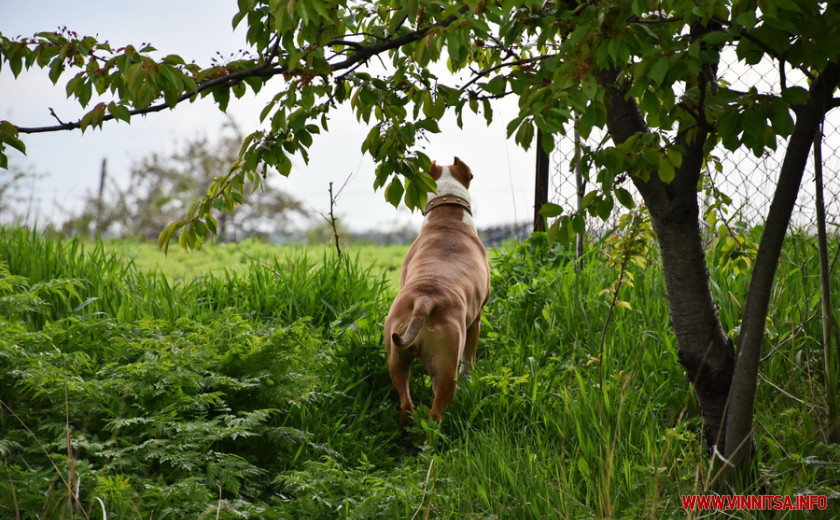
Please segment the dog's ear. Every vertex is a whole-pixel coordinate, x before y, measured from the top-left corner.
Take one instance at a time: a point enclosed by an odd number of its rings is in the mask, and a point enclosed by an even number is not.
[[[462,161],[456,156],[454,159],[454,164],[455,166],[460,168],[464,171],[466,172],[468,180],[472,180],[474,176],[473,175],[470,168]]]
[[[436,162],[437,161],[432,161],[431,166],[431,170],[430,168],[429,174],[433,179],[437,180],[440,176],[442,171],[442,167],[438,166]]]

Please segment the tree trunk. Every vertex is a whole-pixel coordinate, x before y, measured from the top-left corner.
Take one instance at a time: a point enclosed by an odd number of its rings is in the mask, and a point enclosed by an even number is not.
[[[678,358],[694,388],[704,422],[704,436],[710,451],[724,452],[724,420],[734,365],[734,351],[721,323],[710,287],[710,281],[702,239],[696,186],[699,179],[703,156],[702,136],[691,146],[687,146],[682,165],[671,184],[667,185],[653,173],[647,183],[635,177],[634,182],[647,204],[660,247],[670,317],[677,341]]]
[[[837,354],[832,347],[832,341],[837,325],[834,316],[831,302],[830,271],[828,256],[828,247],[824,195],[822,146],[823,130],[821,124],[815,136],[814,143],[815,201],[817,221],[818,249],[820,280],[824,367],[825,372],[824,383],[826,387],[827,417],[827,440],[832,443],[840,443],[840,415],[837,404],[838,380]]]
[[[742,473],[749,465],[752,452],[752,427],[759,358],[773,281],[785,235],[795,203],[816,130],[824,117],[833,92],[840,78],[840,66],[830,62],[812,85],[809,100],[799,111],[794,131],[789,141],[760,242],[746,299],[738,345],[738,357],[736,363],[726,425],[726,458],[733,469],[732,476]]]
[[[703,420],[704,435],[710,452],[723,452],[723,431],[726,406],[734,365],[734,352],[722,326],[711,292],[699,221],[699,208],[696,189],[703,158],[703,146],[707,133],[698,129],[692,142],[683,144],[686,150],[681,166],[670,184],[664,183],[654,171],[647,182],[634,176],[633,181],[648,207],[660,247],[670,317],[676,338],[679,361],[693,385]],[[607,90],[607,126],[613,141],[618,145],[638,132],[649,132],[634,100],[626,97],[616,85],[614,71],[603,71],[598,79]]]
[[[648,203],[654,229],[658,236],[670,316],[677,342],[678,358],[694,388],[704,423],[704,436],[710,451],[723,451],[723,429],[726,406],[734,365],[734,354],[732,346],[721,324],[710,288],[710,283],[698,220],[699,213],[695,190],[690,193],[695,197],[693,203],[687,200],[663,211],[662,205]]]

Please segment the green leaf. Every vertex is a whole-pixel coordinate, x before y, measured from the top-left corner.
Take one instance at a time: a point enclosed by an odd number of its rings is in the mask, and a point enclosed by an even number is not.
[[[437,193],[437,186],[435,181],[427,171],[431,169],[431,164],[427,157],[423,156],[421,158],[420,174],[419,172],[413,180],[418,183],[422,191],[426,193]]]
[[[671,183],[675,177],[675,170],[673,165],[666,157],[661,157],[659,161],[658,170],[658,174],[660,179],[667,184]]]
[[[92,88],[91,84],[86,82],[82,82],[76,92],[77,98],[82,106],[86,107],[89,102],[92,95]]]
[[[193,226],[197,235],[202,238],[202,239],[206,237],[208,232],[208,228],[206,224],[200,220],[193,221]]]
[[[189,250],[189,234],[187,228],[182,228],[178,238],[178,242],[180,247],[185,250]]]
[[[184,225],[183,221],[171,223],[164,228],[161,232],[158,238],[158,248],[162,250],[165,255],[168,251],[169,243],[176,232]]]
[[[419,128],[428,131],[432,133],[440,133],[439,125],[435,119],[424,119],[417,122],[416,125]]]
[[[55,58],[51,64],[49,75],[49,78],[54,85],[58,80],[64,69],[63,59]]]
[[[554,152],[555,148],[554,138],[551,134],[543,131],[540,135],[540,144],[543,150],[548,157]]]
[[[640,109],[645,113],[650,114],[654,114],[659,112],[660,106],[660,100],[653,91],[649,90],[645,90],[644,94],[643,94],[639,103]]]
[[[534,127],[532,121],[527,120],[522,122],[517,132],[516,131],[515,141],[527,150],[529,148],[534,137]]]
[[[84,73],[79,73],[67,82],[65,89],[66,95],[68,98],[76,93],[77,90],[84,80]]]
[[[614,190],[614,193],[619,202],[627,209],[635,209],[635,203],[631,194],[624,188],[619,187]]]
[[[581,79],[580,83],[581,89],[586,96],[590,99],[594,99],[598,91],[598,85],[596,79],[590,74],[585,74]]]
[[[4,143],[9,145],[21,152],[21,153],[26,154],[25,145],[18,137],[19,133],[16,127],[7,121],[0,121],[0,143]]]
[[[555,218],[563,213],[563,208],[556,204],[548,202],[543,204],[540,208],[538,212],[541,215],[547,218]]]
[[[414,179],[408,178],[405,182],[405,190],[404,199],[405,203],[409,208],[416,209],[422,209],[425,205],[427,201],[427,193],[422,182],[418,182]]]
[[[142,63],[138,62],[131,65],[125,75],[125,79],[128,91],[136,95],[143,83],[145,75],[144,72],[144,67]]]
[[[682,153],[678,150],[673,148],[668,148],[666,151],[667,159],[672,163],[675,168],[681,167],[682,163],[683,157]]]
[[[106,106],[104,103],[98,103],[91,112],[91,122],[92,126],[101,128],[104,118]]]
[[[657,60],[648,72],[648,76],[657,86],[662,84],[668,71],[670,67],[668,59],[664,58],[659,58],[661,59]]]
[[[788,103],[792,105],[800,105],[806,103],[810,99],[810,95],[808,91],[802,87],[796,86],[787,88],[782,91],[782,98]]]
[[[217,87],[212,90],[212,94],[216,103],[221,111],[226,112],[230,98],[230,90],[225,87]]]
[[[490,126],[493,120],[493,111],[491,103],[488,99],[482,100],[483,108],[483,113],[487,126]]]
[[[216,220],[213,216],[208,214],[206,217],[206,224],[210,232],[215,235],[217,234],[217,224]]]
[[[388,202],[392,204],[395,208],[398,207],[402,199],[405,190],[399,178],[394,178],[387,187],[385,191],[385,197]]]
[[[740,144],[739,138],[741,126],[741,115],[735,110],[725,112],[716,125],[716,130],[721,139],[722,143],[727,150],[734,151]]]
[[[247,85],[243,82],[234,84],[231,88],[231,90],[237,99],[241,99],[247,92]]]
[[[472,112],[477,114],[478,112],[478,102],[477,98],[473,97],[471,97],[468,102],[468,105]]]
[[[795,124],[788,108],[786,104],[777,99],[775,99],[771,106],[771,110],[769,116],[773,129],[777,135],[785,137],[789,136],[793,132]]]
[[[149,107],[157,96],[157,92],[154,86],[149,82],[143,82],[138,89],[135,100],[135,106],[142,108]]]
[[[614,205],[613,198],[608,195],[597,202],[596,206],[596,210],[598,215],[602,220],[606,221],[610,216],[612,212]]]
[[[593,190],[585,194],[582,200],[581,204],[581,208],[588,209],[598,197],[598,192]]]
[[[423,98],[422,110],[425,117],[428,118],[433,117],[434,112],[433,103],[431,92],[426,91]]]
[[[185,61],[179,55],[170,54],[163,59],[162,62],[169,65],[186,65]]]
[[[574,232],[579,235],[584,235],[586,232],[586,226],[584,217],[581,215],[576,215],[571,218],[571,225]]]
[[[313,139],[310,133],[306,131],[299,131],[296,135],[297,140],[303,147],[308,148],[313,144]]]
[[[445,114],[447,106],[444,97],[439,92],[434,101],[432,117],[439,121]]]
[[[504,92],[506,87],[507,79],[505,76],[500,74],[494,77],[488,82],[482,85],[485,90],[492,95],[497,96],[501,96]]]
[[[571,217],[567,216],[561,216],[560,218],[556,219],[548,229],[547,236],[549,243],[559,243],[565,245],[570,244],[574,238],[575,234],[572,223]]]
[[[506,134],[509,139],[512,136],[517,128],[520,124],[523,118],[522,116],[519,116],[510,121],[507,125],[506,130]]]

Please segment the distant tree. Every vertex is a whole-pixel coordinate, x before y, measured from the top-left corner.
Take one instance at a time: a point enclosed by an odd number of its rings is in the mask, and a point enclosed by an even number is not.
[[[176,220],[189,210],[192,204],[206,195],[207,187],[216,179],[228,176],[231,164],[236,162],[243,136],[233,123],[228,123],[213,141],[206,136],[188,139],[174,152],[167,154],[154,153],[142,158],[132,166],[129,180],[124,188],[111,181],[100,208],[98,195],[87,194],[82,212],[65,223],[65,230],[74,230],[85,235],[95,223],[97,212],[101,212],[100,220],[109,224],[103,231],[134,236],[156,237],[167,224]],[[305,216],[306,212],[301,202],[283,191],[263,185],[264,178],[255,183],[247,180],[242,190],[250,195],[241,204],[225,212],[215,208],[211,211],[217,222],[216,235],[223,240],[232,240],[237,237],[282,235],[290,233],[293,215]]]
[[[113,49],[107,43],[66,32],[43,32],[31,38],[0,38],[0,61],[16,75],[25,67],[45,67],[55,82],[66,68],[78,69],[64,89],[86,107],[95,92],[109,95],[74,122],[33,129],[0,121],[0,144],[24,149],[21,133],[101,127],[104,122],[172,108],[185,101],[209,94],[224,111],[231,97],[261,90],[272,77],[284,78],[262,115],[265,126],[245,137],[233,172],[212,182],[204,198],[161,232],[160,243],[165,247],[176,234],[182,247],[196,247],[217,228],[213,207],[231,208],[242,201],[246,178],[259,183],[268,164],[289,175],[294,155],[306,159],[315,135],[328,129],[328,114],[340,103],[349,103],[359,120],[372,124],[360,147],[378,162],[375,184],[392,204],[420,208],[434,186],[427,172],[431,162],[417,143],[424,134],[439,132],[438,120],[452,112],[460,123],[465,108],[493,120],[493,100],[516,96],[519,110],[507,124],[508,135],[527,148],[539,129],[546,152],[578,113],[578,129],[584,138],[595,128],[604,128],[612,142],[587,157],[595,172],[583,201],[587,213],[608,215],[615,204],[635,205],[623,179],[628,179],[645,203],[658,239],[678,356],[699,402],[708,449],[735,475],[752,466],[754,401],[759,359],[774,273],[817,126],[839,102],[834,96],[840,76],[840,12],[835,4],[800,0],[607,0],[591,2],[530,0],[367,0],[239,0],[234,25],[245,24],[251,57],[204,68],[173,55],[153,58],[151,47]],[[748,149],[759,155],[781,141],[786,141],[785,156],[752,271],[736,352],[719,317],[711,289],[699,219],[698,189],[714,146]],[[777,83],[770,92],[731,89],[718,75],[721,52],[731,48],[745,70],[763,61],[779,71]],[[564,214],[547,205],[544,215],[559,216],[549,231],[558,239],[582,228],[584,214]],[[466,78],[458,80],[440,73],[439,63]]]
[[[14,166],[12,168],[0,170],[0,223],[10,223],[15,224],[24,222],[28,220],[35,201],[33,185],[43,175]]]
[[[16,205],[22,201],[19,192],[19,188],[22,181],[26,179],[26,175],[21,171],[13,171],[5,170],[0,173],[0,216],[5,220],[15,220],[18,209]]]

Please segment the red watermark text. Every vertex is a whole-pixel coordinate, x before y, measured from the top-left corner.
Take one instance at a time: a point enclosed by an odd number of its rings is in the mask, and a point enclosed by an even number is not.
[[[683,508],[687,510],[812,510],[816,509],[823,510],[828,509],[827,497],[823,495],[798,495],[792,496],[772,495],[683,495],[681,497]]]

